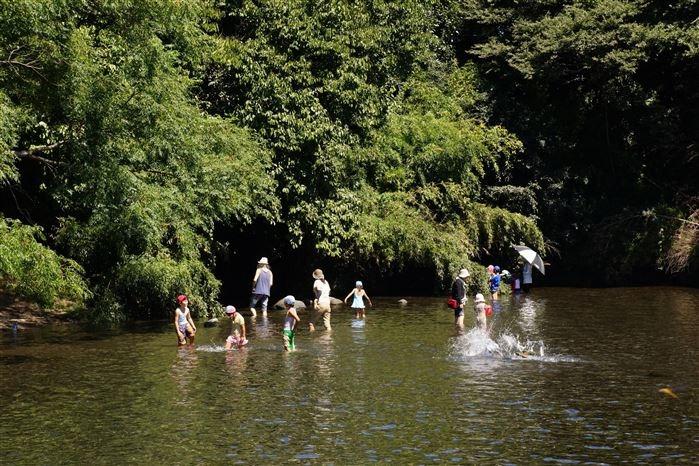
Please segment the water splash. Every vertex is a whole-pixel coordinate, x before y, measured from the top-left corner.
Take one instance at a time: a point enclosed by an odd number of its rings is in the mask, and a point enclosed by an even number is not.
[[[198,346],[197,345],[196,350],[202,352],[226,352],[225,346],[221,345],[211,344],[213,345],[204,345]]]
[[[547,349],[543,341],[539,340],[532,341],[527,339],[522,341],[516,336],[506,331],[496,335],[491,332],[484,332],[476,327],[466,333],[458,336],[452,344],[452,354],[458,357],[479,357],[518,360],[530,360],[552,362],[576,361],[576,358],[554,354],[548,354]]]

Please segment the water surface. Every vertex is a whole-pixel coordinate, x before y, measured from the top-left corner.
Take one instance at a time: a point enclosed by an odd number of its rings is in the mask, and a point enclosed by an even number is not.
[[[457,335],[452,326],[453,318],[441,299],[410,299],[408,306],[398,306],[395,299],[377,299],[364,324],[357,323],[350,309],[335,309],[332,332],[298,333],[296,353],[284,354],[281,335],[282,311],[273,311],[268,319],[247,320],[251,344],[243,350],[226,353],[221,346],[229,329],[225,320],[219,328],[199,328],[197,347],[178,349],[169,323],[136,324],[106,331],[67,325],[0,335],[0,444],[4,464],[87,463],[221,464],[286,462],[352,464],[376,462],[381,463],[616,464],[621,462],[678,464],[699,462],[699,291],[686,289],[645,288],[641,289],[540,289],[529,295],[502,299],[495,307],[489,340],[470,328],[476,324],[471,312],[466,313],[466,332]],[[657,391],[670,386],[678,399]]]

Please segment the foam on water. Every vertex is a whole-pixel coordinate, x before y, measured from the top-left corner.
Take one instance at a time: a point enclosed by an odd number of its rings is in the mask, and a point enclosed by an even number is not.
[[[521,340],[507,331],[495,335],[490,332],[484,332],[477,328],[473,328],[466,333],[455,338],[452,344],[451,353],[457,357],[480,357],[519,360],[530,360],[550,362],[572,362],[578,360],[571,357],[547,353],[547,349],[543,341]]]

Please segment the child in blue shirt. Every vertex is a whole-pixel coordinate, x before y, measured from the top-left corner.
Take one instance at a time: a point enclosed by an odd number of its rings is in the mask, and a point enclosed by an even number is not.
[[[493,271],[490,275],[489,282],[489,287],[491,295],[493,300],[497,300],[499,297],[499,289],[501,280],[500,273],[500,266],[494,266]]]

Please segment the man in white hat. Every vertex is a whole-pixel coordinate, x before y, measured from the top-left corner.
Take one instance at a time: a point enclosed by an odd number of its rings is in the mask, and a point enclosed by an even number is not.
[[[463,323],[464,319],[464,306],[467,301],[467,296],[465,279],[470,275],[467,269],[462,268],[452,285],[451,294],[452,299],[458,303],[458,307],[454,308],[455,324],[457,328],[462,329],[464,325]]]
[[[256,271],[253,280],[252,296],[250,302],[250,309],[253,317],[257,315],[255,309],[257,305],[261,306],[263,317],[267,317],[267,308],[270,295],[271,287],[273,284],[273,275],[270,269],[267,257],[261,257],[258,263]]]

